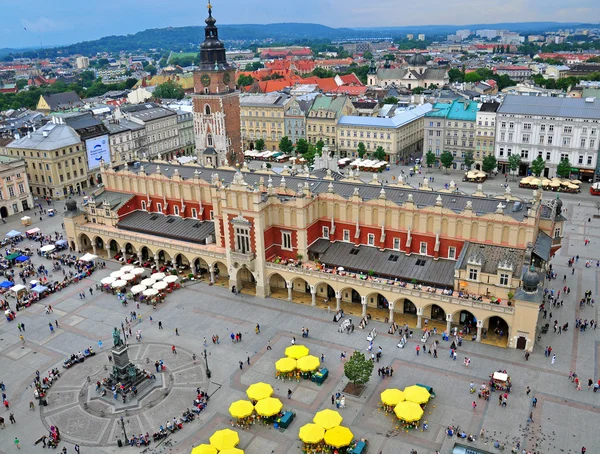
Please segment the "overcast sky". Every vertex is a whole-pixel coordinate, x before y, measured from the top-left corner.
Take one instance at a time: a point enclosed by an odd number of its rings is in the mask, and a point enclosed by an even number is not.
[[[392,0],[304,0],[300,2],[287,0],[213,0],[214,16],[220,24],[291,22],[313,22],[335,27],[489,23],[543,21],[578,22],[600,22],[600,0],[488,0],[481,2],[450,0],[431,0],[419,2]],[[150,28],[173,26],[202,25],[206,15],[205,1],[125,0],[36,0],[16,1],[0,0],[2,23],[0,30],[0,48],[39,46],[41,41],[44,46],[68,44],[113,35],[132,33]]]

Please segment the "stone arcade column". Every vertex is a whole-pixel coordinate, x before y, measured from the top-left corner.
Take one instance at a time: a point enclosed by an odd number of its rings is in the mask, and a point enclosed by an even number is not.
[[[97,255],[97,246],[95,242],[92,245],[93,254],[96,255]]]
[[[389,317],[388,321],[390,324],[394,323],[394,306],[393,304],[389,304]]]
[[[341,292],[337,291],[335,292],[336,304],[336,312],[341,310],[341,296],[342,298]]]
[[[366,296],[361,296],[362,313],[361,317],[365,317],[367,314],[367,301]]]
[[[111,256],[110,246],[107,242],[105,245],[105,249],[107,254],[107,258],[109,259],[113,258]]]
[[[446,314],[446,331],[449,336],[450,336],[452,319],[452,315],[450,314]]]
[[[422,327],[422,310],[421,308],[417,308],[417,323],[416,327],[417,329],[421,329]]]
[[[209,265],[210,279],[210,283],[215,283],[215,278],[214,265],[210,266]]]
[[[316,295],[317,291],[316,287],[311,285],[310,287],[311,297],[311,304],[312,306],[316,306]]]
[[[123,263],[125,263],[127,259],[126,250],[127,249],[123,248],[122,247],[121,252],[123,259]]]
[[[476,340],[477,342],[481,342],[482,331],[483,325],[483,321],[481,320],[477,320],[477,333]]]
[[[287,283],[286,281],[286,285],[288,293],[288,301],[290,301],[290,303],[293,299],[293,283],[292,281],[288,281]]]

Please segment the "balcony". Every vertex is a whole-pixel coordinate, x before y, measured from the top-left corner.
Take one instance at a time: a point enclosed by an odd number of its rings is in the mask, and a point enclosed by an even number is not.
[[[255,265],[255,261],[256,255],[252,252],[242,253],[244,252],[231,251],[231,262],[234,268],[238,269],[244,266],[251,270],[249,271],[254,271]]]

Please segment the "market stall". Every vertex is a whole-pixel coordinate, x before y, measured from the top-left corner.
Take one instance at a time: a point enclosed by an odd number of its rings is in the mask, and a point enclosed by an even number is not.
[[[271,397],[274,391],[271,385],[261,382],[250,385],[246,391],[248,398],[253,401],[259,401],[266,398]]]
[[[417,404],[426,404],[429,400],[431,396],[429,392],[425,388],[418,385],[412,385],[404,389],[404,396],[406,401],[413,402]]]
[[[493,373],[490,377],[490,382],[489,384],[492,391],[504,391],[510,394],[512,384],[511,383],[510,376],[504,371],[498,371]]]
[[[21,218],[21,222],[22,226],[26,227],[31,225],[32,224],[31,217],[27,216],[25,216]]]
[[[290,379],[294,376],[294,372],[296,368],[297,364],[296,359],[285,357],[287,358],[282,358],[278,360],[275,364],[276,372],[276,377],[279,379]]]
[[[310,351],[306,346],[302,345],[293,345],[286,348],[285,353],[286,356],[297,360],[308,355]]]
[[[237,420],[236,425],[242,427],[247,427],[254,422],[252,418],[251,418],[255,410],[254,406],[251,401],[245,400],[239,400],[230,404],[229,411],[230,415]]]
[[[418,423],[421,419],[423,417],[424,411],[420,405],[413,402],[405,401],[397,404],[394,411],[399,420],[405,423],[403,426],[406,429],[414,428],[418,427]]]
[[[220,452],[226,449],[232,448],[238,445],[240,441],[238,433],[230,429],[224,429],[215,432],[209,439],[211,446],[215,447]]]
[[[343,418],[339,412],[334,410],[329,409],[325,409],[316,413],[313,419],[314,423],[319,426],[326,430],[328,430],[341,425]]]
[[[5,236],[9,238],[14,239],[21,236],[22,235],[21,232],[14,230],[10,230]]]
[[[255,406],[255,411],[261,416],[269,418],[274,416],[278,414],[282,409],[283,405],[279,398],[268,397],[258,401]]]
[[[404,393],[400,390],[395,388],[390,388],[385,390],[381,393],[380,397],[382,404],[383,409],[387,412],[391,412],[398,403],[405,401]]]
[[[353,433],[346,427],[338,426],[333,428],[326,431],[325,434],[324,440],[326,444],[335,448],[340,448],[349,446],[352,442],[354,438]]]
[[[91,262],[94,260],[98,258],[98,256],[90,253],[87,253],[78,259],[80,261],[87,262]]]

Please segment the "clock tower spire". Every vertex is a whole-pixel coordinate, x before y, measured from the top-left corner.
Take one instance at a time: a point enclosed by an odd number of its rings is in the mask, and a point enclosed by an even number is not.
[[[193,97],[194,113],[194,123],[198,161],[204,165],[215,167],[243,162],[244,157],[241,144],[240,121],[240,108],[239,93],[236,88],[235,79],[235,69],[227,62],[225,46],[219,37],[215,19],[212,15],[212,6],[209,0],[204,39],[200,47],[200,63],[198,68],[194,73],[194,93]]]

